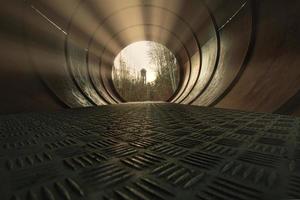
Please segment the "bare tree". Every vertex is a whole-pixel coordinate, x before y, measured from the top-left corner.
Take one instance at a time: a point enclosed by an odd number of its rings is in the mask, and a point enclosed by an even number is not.
[[[158,66],[157,71],[157,78],[155,82],[157,87],[157,90],[160,90],[165,99],[172,95],[175,91],[177,87],[179,77],[178,72],[179,74],[176,59],[172,52],[162,45],[154,43],[150,43],[150,48],[149,55],[153,64],[157,66]]]

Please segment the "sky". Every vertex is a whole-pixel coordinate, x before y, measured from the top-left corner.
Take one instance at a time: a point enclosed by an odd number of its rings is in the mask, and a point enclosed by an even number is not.
[[[141,42],[136,42],[129,45],[122,50],[121,53],[117,55],[117,56],[114,61],[114,65],[118,70],[119,68],[119,64],[120,54],[122,54],[122,55],[126,60],[129,65],[129,67],[132,71],[130,72],[134,73],[134,71],[138,71],[139,73],[142,68],[146,69],[147,73],[147,83],[149,83],[153,82],[156,78],[156,72],[157,66],[151,63],[150,62],[150,58],[148,55],[148,53],[150,49],[149,45],[150,41],[139,41]]]

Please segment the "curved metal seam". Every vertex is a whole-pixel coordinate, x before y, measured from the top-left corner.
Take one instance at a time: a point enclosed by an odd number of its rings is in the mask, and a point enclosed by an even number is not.
[[[87,68],[88,77],[92,85],[92,86],[96,92],[101,98],[105,103],[110,104],[110,103],[107,99],[102,96],[102,95],[98,90],[94,84],[94,83],[91,77],[89,69],[88,70]],[[85,60],[87,67],[88,69],[89,62],[89,50],[87,50],[86,53],[86,62]]]
[[[191,90],[190,91],[183,100],[182,100],[178,103],[182,103],[191,93],[197,84],[198,80],[199,80],[202,67],[202,55],[201,46],[198,39],[197,38],[196,34],[193,32],[195,40],[196,40],[200,55],[200,66],[197,78]],[[224,24],[221,28],[223,28],[238,14],[248,1],[246,1],[236,13],[231,17],[228,22]],[[214,24],[215,30],[216,32],[220,31],[220,29],[216,30],[217,26],[214,19],[212,19],[212,14],[208,8],[208,6],[203,2],[202,2],[205,7],[207,9]],[[190,101],[189,103],[186,104],[190,104],[194,101]],[[220,47],[220,45],[218,45],[218,50]],[[218,35],[218,33],[215,34]],[[218,60],[219,62],[219,59]]]
[[[79,7],[80,5],[84,0],[81,0],[77,5],[74,12],[73,13],[70,20],[69,21],[67,27],[67,34],[65,38],[65,56],[67,63],[67,67],[73,81],[76,87],[80,92],[92,105],[97,106],[97,104],[83,91],[77,82],[71,69],[71,68],[68,49],[68,33],[70,29],[73,19],[74,15]]]
[[[68,34],[65,38],[65,54],[67,63],[67,67],[72,79],[76,87],[82,94],[92,105],[97,106],[97,104],[82,90],[75,77],[73,72],[72,72],[70,60],[70,57],[68,49]]]
[[[213,21],[213,22],[215,25],[216,34],[217,38],[217,47],[218,45],[217,51],[217,55],[215,67],[211,76],[205,87],[202,90],[189,104],[191,104],[195,102],[206,90],[210,84],[213,79],[213,78],[215,74],[219,63],[220,55],[220,37],[219,30],[221,30],[221,29],[217,29],[217,25],[216,20],[213,15],[211,11],[208,6],[204,3],[204,4],[209,12]],[[237,14],[241,12],[241,11],[245,6],[248,2],[249,1],[246,1],[244,6],[243,4],[234,14],[231,18],[232,19],[227,21],[228,23],[225,23],[223,27],[222,25],[222,29],[226,26],[225,25],[229,24],[232,20]]]
[[[197,77],[194,84],[188,93],[179,103],[182,103],[191,93],[194,89],[197,84],[198,80],[199,80],[202,67],[202,55],[201,46],[196,34],[193,31],[193,36],[195,39],[197,46],[198,51],[199,51],[200,56],[199,71],[198,69]]]
[[[248,2],[248,0],[247,1],[243,3],[241,7],[232,15],[233,16],[228,19],[226,23],[221,26],[217,31],[218,33],[221,30],[228,24],[232,21],[234,17],[238,15]],[[201,68],[202,64],[202,52],[200,51],[200,59],[201,57],[200,63],[200,67],[196,82],[195,83],[194,85],[186,97],[181,101],[178,103],[182,103],[193,90],[197,83],[200,77]],[[196,38],[197,43],[199,46],[199,47],[201,51],[201,48],[198,40],[196,35],[193,36]],[[210,13],[210,12],[207,6],[204,2],[202,2],[207,9],[209,13]],[[189,103],[186,104],[190,104],[194,101],[190,101]],[[217,25],[216,27],[215,25],[215,31],[216,29]],[[212,18],[212,15],[211,16]],[[218,47],[219,49],[219,46]]]
[[[206,7],[209,14],[211,18],[215,28],[216,37],[217,41],[217,52],[216,59],[213,71],[209,79],[204,87],[198,94],[195,98],[191,100],[188,104],[191,104],[195,102],[206,90],[209,86],[211,82],[212,81],[217,69],[219,64],[220,54],[220,35],[218,31],[217,30],[217,25],[216,20],[212,13],[212,12],[207,5],[203,2],[204,6]]]
[[[252,55],[254,49],[255,43],[255,36],[256,30],[255,23],[256,19],[254,15],[253,9],[254,5],[253,0],[250,5],[251,12],[252,14],[252,18],[250,39],[246,55],[242,64],[241,68],[236,76],[232,81],[228,87],[226,89],[218,98],[208,105],[210,107],[214,106],[222,100],[232,89],[240,79],[241,78]]]

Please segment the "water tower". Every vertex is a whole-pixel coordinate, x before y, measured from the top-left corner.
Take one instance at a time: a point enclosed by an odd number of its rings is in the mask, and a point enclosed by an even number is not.
[[[141,69],[140,73],[141,71],[141,81],[145,86],[146,82],[146,73],[147,73],[146,69],[142,68],[144,69]]]

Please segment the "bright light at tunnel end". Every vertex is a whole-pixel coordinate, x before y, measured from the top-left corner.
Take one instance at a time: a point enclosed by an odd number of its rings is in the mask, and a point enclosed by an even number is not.
[[[126,61],[128,64],[130,72],[133,73],[139,72],[142,68],[146,69],[147,73],[147,78],[146,82],[149,83],[154,82],[157,76],[156,72],[157,66],[154,65],[156,64],[151,63],[151,59],[149,55],[149,51],[151,50],[150,44],[155,42],[147,41],[140,41],[131,44],[124,48],[117,56],[114,61],[114,65],[116,69],[120,69],[120,60],[121,56],[126,59]]]
[[[132,99],[141,100],[138,96],[142,93],[147,96],[146,100],[166,100],[173,94],[177,87],[179,76],[179,72],[176,58],[168,48],[161,44],[151,41],[138,41],[126,46],[115,58],[112,73],[112,79],[117,90],[121,96]],[[162,95],[157,94],[162,92]],[[162,96],[159,98],[155,97]]]

